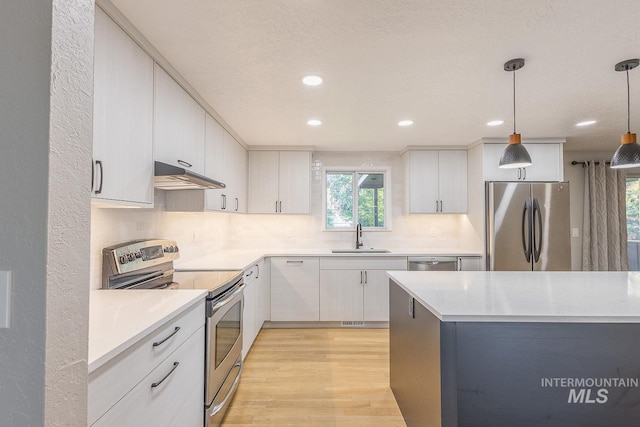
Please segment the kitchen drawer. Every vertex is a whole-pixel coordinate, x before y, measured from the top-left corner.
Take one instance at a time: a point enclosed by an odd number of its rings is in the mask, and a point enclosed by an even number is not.
[[[197,414],[192,414],[186,419],[197,420],[194,425],[181,420],[180,427],[201,427],[203,422],[204,380],[204,326],[200,326],[198,330],[145,377],[128,393],[93,425],[109,427],[116,426],[122,427],[131,426],[152,426],[156,427],[169,426],[176,413],[183,408],[193,408]],[[200,393],[193,393],[197,388]],[[189,403],[187,399],[196,401]]]
[[[153,369],[170,355],[196,331],[205,324],[205,303],[203,299],[202,301],[190,309],[167,322],[132,346],[121,353],[89,375],[88,394],[88,420],[90,425],[117,402]],[[153,343],[161,343],[155,347]]]
[[[406,270],[407,264],[407,257],[391,256],[370,257],[364,256],[336,256],[332,257],[320,257],[320,270],[327,270],[346,269],[353,270]]]

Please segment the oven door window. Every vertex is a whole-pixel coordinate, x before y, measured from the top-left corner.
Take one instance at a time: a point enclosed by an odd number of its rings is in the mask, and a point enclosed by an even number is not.
[[[216,330],[215,367],[217,368],[229,353],[240,335],[241,331],[241,301],[236,302],[216,324]]]

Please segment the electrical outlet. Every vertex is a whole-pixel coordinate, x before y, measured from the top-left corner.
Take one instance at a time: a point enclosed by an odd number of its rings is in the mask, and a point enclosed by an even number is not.
[[[579,228],[575,227],[573,227],[572,230],[572,237],[579,237]]]
[[[11,324],[11,293],[12,275],[11,271],[0,271],[0,328],[10,328]]]
[[[288,237],[292,237],[293,235],[293,228],[291,227],[286,227],[285,230],[285,236]]]

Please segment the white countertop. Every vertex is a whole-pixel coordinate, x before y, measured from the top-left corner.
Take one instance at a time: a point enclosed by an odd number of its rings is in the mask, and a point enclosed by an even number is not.
[[[196,304],[206,296],[206,290],[93,290],[90,296],[88,370],[90,374],[109,360],[135,343],[166,321]]]
[[[388,272],[390,277],[442,321],[504,322],[640,323],[640,273],[614,272]]]
[[[397,249],[387,248],[390,253],[343,253],[335,254],[331,252],[332,248],[304,248],[272,249],[266,248],[264,249],[253,249],[249,250],[237,249],[225,250],[220,252],[190,260],[178,260],[174,264],[177,269],[200,269],[223,270],[243,270],[264,257],[285,256],[333,256],[340,257],[351,256],[367,257],[410,256],[483,256],[478,252],[453,248],[424,249],[416,248],[401,248]],[[349,249],[347,248],[333,248],[337,249]]]

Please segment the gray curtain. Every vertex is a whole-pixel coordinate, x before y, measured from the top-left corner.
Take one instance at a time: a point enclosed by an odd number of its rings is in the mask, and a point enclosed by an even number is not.
[[[587,162],[585,169],[585,174],[583,224],[583,234],[582,267],[583,271],[628,271],[626,216],[626,171],[618,169],[612,169],[601,160],[597,165],[593,162]]]

